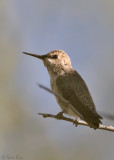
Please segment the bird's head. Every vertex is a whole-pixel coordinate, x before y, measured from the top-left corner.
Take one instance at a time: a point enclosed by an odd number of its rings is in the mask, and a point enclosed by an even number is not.
[[[25,52],[22,53],[38,58],[41,59],[44,63],[44,64],[47,68],[49,72],[50,74],[50,72],[52,73],[61,74],[67,70],[72,68],[70,59],[68,55],[64,51],[60,50],[54,50],[52,51],[47,54],[43,55],[39,55]]]

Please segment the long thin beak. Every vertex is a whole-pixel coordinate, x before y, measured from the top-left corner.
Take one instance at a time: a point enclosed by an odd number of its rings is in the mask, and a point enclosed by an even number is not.
[[[27,55],[29,55],[43,60],[43,59],[47,57],[47,55],[40,55],[29,53],[25,52],[21,52]]]

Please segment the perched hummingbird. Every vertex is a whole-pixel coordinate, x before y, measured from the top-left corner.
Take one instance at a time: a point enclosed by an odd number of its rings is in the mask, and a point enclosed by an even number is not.
[[[55,95],[56,99],[62,110],[58,115],[60,115],[64,113],[69,115],[72,116],[76,117],[76,119],[79,117],[83,120],[87,122],[89,126],[95,129],[97,129],[98,128],[100,123],[102,123],[100,119],[102,119],[102,117],[97,113],[93,100],[86,84],[82,78],[78,73],[78,72],[73,69],[71,63],[71,61],[68,55],[64,51],[60,50],[54,50],[44,55],[38,55],[30,53],[24,52],[23,53],[40,59],[42,60],[45,66],[46,66],[50,76],[50,82],[52,91],[58,95],[59,95],[59,97]]]

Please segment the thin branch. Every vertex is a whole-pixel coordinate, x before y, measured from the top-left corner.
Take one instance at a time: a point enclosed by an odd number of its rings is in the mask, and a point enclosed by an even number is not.
[[[80,120],[74,121],[74,119],[68,118],[63,116],[59,117],[59,119],[58,118],[58,116],[56,115],[49,114],[43,113],[39,113],[37,114],[44,116],[42,117],[47,118],[48,117],[53,118],[58,120],[63,120],[66,121],[71,122],[77,126],[80,125],[91,127],[84,121],[82,121]],[[110,125],[109,126],[101,125],[101,123],[98,129],[110,131],[114,132],[114,127]]]
[[[71,122],[77,126],[80,125],[91,127],[84,121],[82,121],[80,120],[74,121],[74,119],[68,118],[61,115],[58,119],[58,116],[56,115],[49,114],[43,113],[39,113],[39,115],[41,115],[45,118],[50,117],[51,118],[67,121]],[[45,90],[59,98],[63,101],[65,100],[61,97],[59,95],[48,88],[40,84],[37,84],[39,87]],[[99,128],[97,129],[100,129],[114,132],[114,127],[110,125],[107,126],[103,125],[100,124]],[[114,116],[109,114],[106,114],[105,112],[105,116],[110,119],[114,119]]]

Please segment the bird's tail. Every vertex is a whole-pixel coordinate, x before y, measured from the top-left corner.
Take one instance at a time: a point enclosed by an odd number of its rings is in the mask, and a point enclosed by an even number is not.
[[[101,119],[103,119],[98,113],[97,114],[93,114],[93,118],[91,120],[89,119],[84,120],[88,123],[91,128],[98,129],[100,124],[102,124]]]

